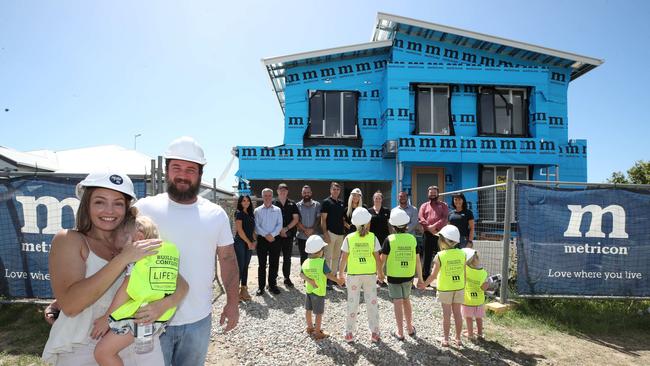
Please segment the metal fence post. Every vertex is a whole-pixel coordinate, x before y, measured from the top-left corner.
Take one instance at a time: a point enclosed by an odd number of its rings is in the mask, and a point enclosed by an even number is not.
[[[164,193],[162,172],[163,160],[162,156],[158,156],[157,159],[158,159],[157,176],[157,194],[160,193]]]
[[[151,190],[146,193],[150,196],[152,196],[157,194],[156,181],[156,161],[155,159],[151,159],[150,179],[151,185]]]
[[[500,291],[500,303],[505,304],[508,300],[508,291],[509,269],[510,261],[509,254],[511,230],[511,225],[513,214],[513,198],[514,194],[513,173],[513,169],[509,168],[507,171],[506,182],[506,192],[504,220],[503,250],[502,269],[502,277]]]

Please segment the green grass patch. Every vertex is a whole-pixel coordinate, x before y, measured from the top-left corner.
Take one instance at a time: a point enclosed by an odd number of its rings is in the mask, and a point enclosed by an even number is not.
[[[43,306],[32,304],[0,304],[0,351],[0,365],[28,365],[33,364],[40,365],[40,356],[49,334],[50,326],[43,320]]]
[[[494,322],[507,326],[518,326],[543,330],[555,329],[565,331],[596,335],[605,335],[615,333],[627,333],[646,332],[650,327],[650,314],[647,310],[650,306],[650,301],[628,300],[588,300],[566,299],[522,299],[514,309],[503,314],[489,316]]]

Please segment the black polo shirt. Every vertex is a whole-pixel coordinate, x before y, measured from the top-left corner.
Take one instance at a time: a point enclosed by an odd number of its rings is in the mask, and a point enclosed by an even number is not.
[[[334,200],[331,196],[322,201],[321,207],[321,213],[326,213],[327,215],[326,221],[327,229],[334,234],[339,235],[344,235],[344,230],[343,219],[345,214],[343,201],[339,200]]]
[[[282,222],[283,227],[287,227],[293,219],[293,214],[300,214],[297,206],[295,202],[289,199],[288,198],[283,206],[279,200],[272,201],[274,205],[280,208],[282,213],[283,223]],[[297,225],[287,231],[288,237],[292,237],[296,234],[297,230]]]

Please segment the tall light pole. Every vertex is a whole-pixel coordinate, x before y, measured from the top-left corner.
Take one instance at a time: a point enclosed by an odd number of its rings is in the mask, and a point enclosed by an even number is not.
[[[134,145],[133,149],[136,150],[137,150],[137,138],[141,136],[143,134],[139,133],[134,135]]]

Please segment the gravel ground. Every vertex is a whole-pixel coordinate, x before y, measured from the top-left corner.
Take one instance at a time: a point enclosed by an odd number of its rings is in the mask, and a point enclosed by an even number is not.
[[[428,365],[436,364],[451,365],[479,364],[484,365],[512,365],[536,363],[534,359],[522,357],[489,338],[489,319],[486,325],[487,340],[477,344],[464,340],[464,348],[441,348],[439,340],[442,334],[441,309],[430,288],[424,291],[413,290],[411,297],[414,323],[417,330],[417,338],[406,337],[406,342],[401,342],[391,337],[390,332],[395,326],[393,307],[388,296],[388,288],[378,289],[380,322],[382,341],[376,346],[370,340],[364,303],[361,304],[356,336],[354,344],[347,344],[343,338],[346,308],[346,293],[340,289],[328,290],[323,321],[323,330],[331,336],[321,341],[312,340],[305,332],[304,299],[304,285],[299,276],[299,259],[293,256],[291,281],[297,286],[292,289],[285,288],[281,274],[277,280],[282,293],[276,296],[268,293],[262,296],[255,296],[257,276],[257,260],[254,256],[250,264],[249,289],[254,300],[240,304],[240,323],[234,331],[224,335],[215,323],[211,343],[206,364],[213,365]],[[214,318],[217,319],[225,302],[225,296],[219,296],[214,304]]]

